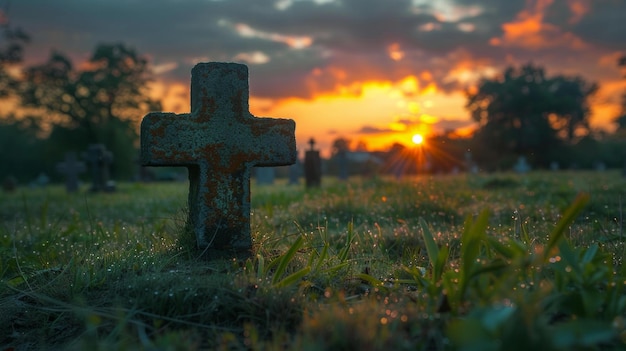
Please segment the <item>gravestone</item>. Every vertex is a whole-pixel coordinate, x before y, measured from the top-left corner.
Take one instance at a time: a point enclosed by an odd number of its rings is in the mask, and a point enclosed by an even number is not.
[[[304,164],[305,182],[307,188],[315,187],[319,187],[321,184],[321,160],[320,156],[319,151],[314,149],[315,145],[315,141],[312,137],[309,142],[310,150],[305,151],[305,160]]]
[[[111,152],[106,149],[105,145],[101,144],[91,144],[83,155],[87,161],[91,169],[92,175],[92,186],[90,189],[91,192],[111,192],[115,191],[115,183],[109,179],[110,175],[109,168],[113,161],[113,156]]]
[[[270,185],[274,184],[275,176],[275,170],[274,168],[266,167],[255,167],[255,171],[256,181],[258,185]]]
[[[207,249],[209,256],[235,253],[249,256],[252,245],[250,231],[250,176],[253,165],[266,167],[293,164],[296,158],[295,139],[295,121],[286,119],[258,118],[249,113],[248,66],[232,63],[198,63],[192,70],[191,85],[191,112],[185,114],[163,113],[150,113],[144,117],[141,126],[141,163],[147,166],[182,166],[188,168],[189,182],[189,212],[187,224],[194,230],[199,247]]]
[[[553,160],[550,164],[550,169],[553,171],[558,171],[560,167],[558,162],[554,161]]]
[[[527,162],[525,157],[521,155],[518,159],[517,163],[513,167],[516,172],[522,174],[529,172],[531,169],[530,165]]]
[[[65,160],[61,162],[56,165],[56,170],[60,173],[64,174],[66,179],[66,191],[69,193],[76,192],[78,189],[78,174],[85,172],[86,168],[85,164],[77,160],[77,156],[75,152],[67,152],[65,155]]]

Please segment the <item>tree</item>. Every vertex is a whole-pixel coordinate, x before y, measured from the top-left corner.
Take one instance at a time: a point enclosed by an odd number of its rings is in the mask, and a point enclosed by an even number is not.
[[[514,160],[517,155],[534,155],[536,161],[542,165],[546,165],[550,162],[547,158],[548,151],[557,148],[563,141],[571,143],[576,136],[577,131],[588,132],[589,105],[587,99],[597,91],[597,85],[588,83],[582,78],[565,76],[547,77],[543,68],[528,64],[518,68],[508,67],[498,79],[482,79],[476,92],[468,94],[468,101],[465,107],[470,111],[472,118],[480,125],[474,138],[480,143],[497,152],[497,158]]]
[[[617,132],[621,135],[626,135],[626,93],[624,93],[621,97],[621,109],[620,114],[616,117],[614,121],[617,125]]]
[[[588,98],[596,93],[598,89],[598,85],[593,83],[589,83],[580,77],[570,77],[558,76],[553,78],[549,86],[549,90],[553,92],[554,100],[552,104],[553,112],[556,116],[556,120],[553,126],[557,127],[561,134],[569,143],[573,142],[576,136],[576,131],[581,130],[585,133],[589,131],[589,124],[590,108]]]
[[[44,141],[37,137],[40,132],[39,125],[36,118],[29,116],[17,119],[11,114],[0,119],[0,164],[4,165],[0,169],[0,180],[4,179],[8,176],[13,176],[22,181],[35,178],[42,170],[42,162],[46,161],[41,154]]]
[[[626,92],[623,92],[621,98],[620,114],[616,117],[614,121],[618,127],[616,132],[621,136],[626,135]],[[626,54],[618,59],[617,65],[621,68],[626,68]],[[626,78],[626,74],[625,72],[624,78]]]
[[[21,91],[21,101],[23,106],[43,110],[54,125],[49,139],[61,149],[84,150],[89,143],[102,143],[114,153],[114,166],[118,176],[130,176],[133,171],[133,162],[136,157],[137,123],[140,117],[150,110],[161,110],[160,104],[148,96],[147,85],[150,80],[147,60],[123,44],[104,44],[97,47],[83,69],[76,69],[69,58],[58,52],[53,53],[47,62],[42,65],[27,68],[24,73],[25,83]]]
[[[331,148],[331,154],[332,156],[349,151],[350,151],[350,143],[351,143],[349,139],[341,137],[339,137],[333,141]]]
[[[4,98],[8,96],[17,89],[18,80],[8,71],[11,67],[21,63],[23,59],[23,46],[29,42],[30,38],[21,28],[11,28],[7,13],[0,8],[0,98]]]

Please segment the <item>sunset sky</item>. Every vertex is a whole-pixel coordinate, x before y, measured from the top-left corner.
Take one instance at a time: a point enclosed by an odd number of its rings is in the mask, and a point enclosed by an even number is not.
[[[296,133],[299,150],[305,149],[309,137],[315,137],[325,155],[332,141],[339,137],[365,142],[370,150],[385,148],[394,142],[410,143],[412,134],[439,132],[450,129],[469,130],[474,126],[465,109],[465,89],[472,87],[480,77],[492,77],[509,65],[520,65],[531,61],[546,68],[548,74],[578,75],[600,84],[600,89],[593,101],[592,127],[612,130],[611,120],[618,114],[619,95],[626,87],[616,63],[619,56],[626,53],[626,0],[248,0],[24,0],[14,1],[0,0],[0,5],[13,25],[21,27],[33,37],[26,51],[26,63],[43,63],[54,48],[68,55],[77,63],[86,59],[98,43],[123,42],[149,58],[157,78],[152,94],[163,99],[165,111],[189,112],[189,81],[191,68],[196,62],[229,61],[247,63],[250,73],[250,109],[255,116],[292,118],[297,122]]]

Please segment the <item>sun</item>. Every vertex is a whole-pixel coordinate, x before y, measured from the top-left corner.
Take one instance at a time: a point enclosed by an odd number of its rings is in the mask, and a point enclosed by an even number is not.
[[[412,142],[417,145],[419,145],[423,143],[424,141],[424,137],[420,134],[414,134],[412,137]]]

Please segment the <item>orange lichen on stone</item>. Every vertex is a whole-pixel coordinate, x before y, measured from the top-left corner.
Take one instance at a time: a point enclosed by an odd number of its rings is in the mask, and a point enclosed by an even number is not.
[[[231,63],[201,63],[192,68],[191,101],[191,113],[178,115],[170,113],[151,113],[145,116],[141,125],[141,154],[142,164],[148,166],[186,166],[189,171],[189,214],[188,223],[193,226],[199,246],[223,252],[249,252],[251,248],[250,223],[250,173],[253,166],[273,166],[294,164],[296,159],[295,136],[295,121],[286,119],[255,118],[248,110],[248,93],[247,66]]]

